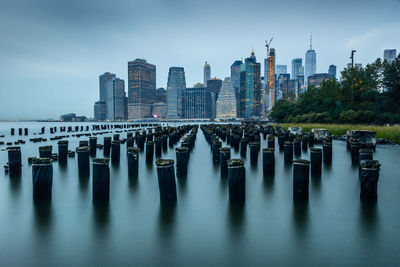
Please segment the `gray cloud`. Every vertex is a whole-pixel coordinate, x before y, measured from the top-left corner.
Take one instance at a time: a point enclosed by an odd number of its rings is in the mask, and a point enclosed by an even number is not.
[[[211,63],[212,75],[222,78],[230,74],[229,65],[236,59],[247,57],[253,45],[259,62],[265,55],[264,38],[274,36],[273,46],[277,49],[277,63],[290,65],[292,58],[303,57],[308,45],[309,32],[313,32],[313,45],[317,52],[317,71],[324,72],[331,63],[343,68],[347,64],[350,49],[357,48],[356,60],[365,64],[382,55],[384,48],[400,48],[398,11],[400,6],[395,0],[373,1],[298,1],[292,0],[272,1],[251,0],[243,1],[214,1],[206,0],[198,1],[170,0],[114,1],[94,0],[90,1],[4,0],[0,12],[0,33],[2,37],[0,44],[0,100],[0,118],[57,118],[61,113],[70,112],[92,116],[92,103],[98,99],[98,75],[106,71],[114,72],[123,79],[127,79],[127,61],[136,58],[146,58],[157,66],[157,85],[165,88],[169,66],[184,66],[186,73],[187,84],[191,85],[202,80],[202,69],[205,60]]]

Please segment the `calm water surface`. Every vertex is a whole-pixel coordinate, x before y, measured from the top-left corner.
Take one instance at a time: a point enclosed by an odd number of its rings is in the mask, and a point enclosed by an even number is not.
[[[213,165],[210,149],[200,128],[195,146],[190,157],[187,180],[177,180],[178,201],[175,207],[164,207],[160,206],[156,166],[146,167],[144,153],[140,154],[139,177],[136,182],[128,180],[127,173],[126,144],[121,145],[121,160],[119,165],[110,165],[111,186],[109,207],[105,209],[95,209],[92,203],[91,178],[83,179],[78,178],[77,157],[69,158],[67,166],[62,167],[54,161],[53,195],[50,207],[38,207],[33,204],[31,167],[27,163],[27,156],[38,156],[38,146],[52,144],[53,152],[57,152],[56,141],[21,144],[23,160],[22,178],[12,179],[1,170],[0,179],[0,265],[7,266],[34,265],[39,266],[94,265],[199,266],[326,265],[400,265],[400,148],[388,146],[378,146],[373,158],[380,160],[382,166],[378,189],[378,200],[376,204],[362,205],[359,199],[360,188],[357,169],[351,166],[350,155],[346,150],[344,141],[333,141],[333,163],[331,167],[323,166],[322,179],[310,179],[310,194],[308,204],[294,204],[292,200],[292,167],[284,167],[282,151],[276,150],[276,174],[273,180],[264,180],[262,176],[262,158],[260,153],[257,169],[250,166],[248,149],[246,164],[246,204],[242,207],[233,207],[229,204],[227,181],[219,176],[219,166]],[[7,135],[0,140],[28,139],[32,137],[9,136],[9,127],[28,127],[37,133],[42,125],[62,125],[45,123],[0,123],[0,134]],[[69,150],[78,146],[79,138],[70,137]],[[1,151],[0,162],[2,166],[7,162],[7,152]],[[175,159],[175,151],[170,149],[162,157]],[[98,143],[102,144],[104,135],[98,135]],[[232,148],[232,157],[240,157]],[[302,157],[308,159],[309,153],[303,153]],[[97,150],[97,155],[102,157],[102,150]],[[262,140],[262,147],[266,147],[266,141]],[[121,138],[125,138],[127,133],[121,133]]]

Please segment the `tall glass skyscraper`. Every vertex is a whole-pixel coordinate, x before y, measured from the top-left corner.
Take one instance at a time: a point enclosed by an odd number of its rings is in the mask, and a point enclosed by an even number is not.
[[[204,70],[204,78],[203,76],[204,81],[203,83],[204,87],[207,87],[207,81],[210,80],[211,76],[211,69],[210,65],[206,62],[205,61]]]
[[[209,88],[203,87],[194,87],[192,88],[186,88],[184,92],[184,97],[185,109],[184,107],[185,114],[185,118],[190,119],[204,119],[212,117],[212,113],[211,108],[213,100],[213,94]]]
[[[396,49],[388,49],[384,50],[384,60],[386,60],[390,63],[391,63],[395,60],[397,55],[396,53]]]
[[[245,62],[241,65],[240,82],[240,103],[239,107],[240,111],[240,118],[246,118],[257,117],[261,116],[262,107],[261,84],[260,69],[261,65],[255,61],[255,56],[253,52],[251,57],[245,59]]]
[[[116,78],[116,74],[113,74],[109,72],[105,72],[105,73],[99,76],[99,89],[100,101],[105,102],[107,97],[106,90],[106,85],[108,81],[114,78]]]
[[[292,60],[292,79],[294,80],[298,80],[298,76],[303,75],[302,58],[296,58]]]
[[[287,74],[287,65],[276,65],[276,75],[278,78],[280,74]]]
[[[310,37],[310,49],[306,52],[305,57],[305,72],[304,77],[306,87],[308,84],[308,77],[315,74],[316,72],[316,54],[315,50],[312,49],[312,40]]]
[[[129,105],[128,115],[129,119],[138,119],[147,117],[151,117],[151,106],[154,102],[154,98],[156,90],[156,66],[147,62],[143,59],[136,59],[133,61],[128,62],[128,107]]]
[[[216,117],[219,118],[236,118],[236,99],[235,90],[234,88],[230,77],[226,77],[222,83],[222,86],[216,104]]]
[[[124,80],[117,78],[113,78],[107,82],[106,87],[107,94],[106,105],[106,119],[111,120],[125,120],[125,87]]]
[[[265,90],[267,94],[267,97],[268,101],[266,109],[270,111],[274,105],[276,101],[275,80],[275,66],[276,62],[275,53],[275,49],[271,48],[268,56],[265,60],[264,78],[265,80]]]
[[[167,93],[167,118],[172,119],[184,118],[184,91],[186,87],[184,67],[170,67],[168,76]]]
[[[242,63],[242,61],[240,60],[236,60],[231,66],[231,82],[233,87],[235,91],[235,95],[237,103],[236,104],[237,109],[236,110],[237,114],[236,115],[238,118],[239,114],[239,109],[240,89],[240,67]]]
[[[328,71],[329,74],[336,79],[336,66],[334,65],[330,65]]]

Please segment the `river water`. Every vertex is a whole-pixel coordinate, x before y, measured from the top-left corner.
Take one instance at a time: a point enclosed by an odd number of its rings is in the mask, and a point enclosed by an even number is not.
[[[1,266],[57,266],[82,265],[199,266],[327,265],[400,265],[400,148],[378,145],[373,157],[382,163],[376,204],[363,205],[359,200],[360,186],[358,178],[358,169],[353,167],[344,142],[333,140],[333,162],[331,167],[323,166],[321,179],[310,179],[310,191],[308,204],[294,204],[292,198],[292,167],[284,167],[283,152],[275,150],[276,164],[275,179],[264,180],[262,174],[262,158],[260,152],[258,168],[250,167],[248,149],[246,161],[246,201],[243,208],[232,207],[229,203],[227,181],[220,177],[218,166],[213,164],[209,146],[199,128],[195,145],[189,160],[188,176],[186,180],[177,180],[177,205],[172,208],[164,208],[160,205],[156,166],[146,167],[144,152],[140,153],[138,182],[132,182],[127,176],[126,145],[121,145],[121,159],[119,165],[110,165],[110,201],[108,209],[96,210],[92,204],[91,177],[87,180],[78,178],[77,157],[68,159],[67,167],[61,167],[57,162],[53,162],[54,169],[51,206],[47,208],[34,206],[32,198],[32,171],[27,162],[28,156],[38,156],[38,146],[52,144],[53,152],[57,152],[56,141],[37,143],[27,142],[21,146],[23,159],[22,177],[18,179],[10,178],[8,174],[0,173],[0,262]],[[0,134],[6,135],[0,141],[33,138],[32,132],[39,132],[40,127],[46,125],[46,132],[51,125],[61,126],[61,123],[20,123],[2,122],[0,126]],[[30,129],[30,136],[10,136],[10,127]],[[88,137],[70,137],[68,149],[74,149],[80,140],[88,140]],[[169,148],[162,158],[175,158],[175,151]],[[7,152],[1,151],[0,165],[7,163]],[[232,150],[232,158],[239,158],[239,153]],[[103,143],[103,136],[98,135],[98,143]],[[303,153],[302,158],[309,159],[309,153]],[[266,147],[266,140],[261,139],[261,146]],[[98,150],[97,155],[102,157],[102,151]],[[125,138],[127,133],[121,133],[121,138]],[[88,125],[71,123],[65,125]]]

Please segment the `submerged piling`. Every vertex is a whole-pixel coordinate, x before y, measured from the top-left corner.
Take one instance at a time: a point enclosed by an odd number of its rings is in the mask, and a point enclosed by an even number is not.
[[[176,153],[176,173],[178,178],[183,178],[187,177],[187,170],[189,155],[189,149],[186,147],[179,147],[175,149]]]
[[[231,159],[231,155],[230,148],[228,147],[221,147],[220,150],[220,169],[221,177],[226,177],[228,174],[228,168],[227,161]]]
[[[105,157],[109,157],[110,156],[111,146],[111,137],[104,137],[103,154]]]
[[[309,136],[306,134],[305,133],[302,137],[301,141],[302,149],[304,152],[308,150],[308,144],[309,140],[308,142]]]
[[[249,143],[250,151],[250,161],[252,165],[257,165],[258,161],[258,160],[259,142],[251,142]]]
[[[34,158],[32,162],[32,170],[33,192],[33,199],[35,203],[47,203],[51,202],[52,194],[53,171],[52,160],[51,158]]]
[[[94,204],[104,204],[109,202],[110,178],[109,164],[109,159],[103,158],[93,158],[93,164],[92,169],[93,167],[92,188],[92,200]]]
[[[154,146],[154,142],[152,141],[146,141],[146,164],[152,164],[153,162]]]
[[[373,150],[371,149],[360,149],[359,152],[359,161],[361,162],[363,160],[373,160]]]
[[[294,154],[296,157],[300,157],[301,155],[301,139],[300,139],[297,137],[296,137],[293,142],[293,148]]]
[[[359,164],[359,152],[361,144],[357,141],[353,141],[355,142],[351,142],[350,145],[351,158],[352,164],[357,165]]]
[[[274,148],[264,148],[263,151],[263,176],[266,177],[274,177],[275,171],[275,163]]]
[[[322,150],[323,149],[311,147],[313,148],[310,148],[310,152],[311,170],[311,176],[314,177],[321,177],[322,165]]]
[[[331,164],[332,162],[332,143],[328,141],[323,143],[323,158],[324,164]]]
[[[68,155],[68,140],[62,140],[58,141],[58,159],[59,163],[65,163],[67,161]]]
[[[14,146],[16,147],[9,147],[7,148],[8,156],[8,160],[9,170],[10,176],[20,176],[21,174],[22,169],[21,150],[19,146]]]
[[[174,202],[177,200],[176,187],[174,167],[174,160],[170,159],[160,159],[156,161],[158,180],[160,195],[160,201],[163,202]]]
[[[220,151],[219,151],[222,145],[220,141],[218,139],[214,139],[216,140],[213,140],[212,147],[212,155],[213,163],[219,163],[220,157]]]
[[[268,135],[267,142],[267,147],[270,148],[274,148],[275,150],[275,136],[271,135]]]
[[[85,176],[89,174],[89,166],[90,162],[89,157],[89,147],[85,146],[83,147],[78,147],[76,148],[76,152],[78,156],[78,171],[80,176]]]
[[[128,169],[128,177],[131,178],[136,178],[138,177],[139,163],[139,153],[140,149],[137,147],[128,147],[127,151]]]
[[[90,155],[92,156],[96,156],[97,142],[97,137],[89,137],[89,141]]]
[[[363,201],[375,201],[377,198],[377,183],[378,185],[380,166],[379,161],[375,160],[363,160],[360,165],[360,199]]]
[[[154,140],[155,146],[155,152],[156,158],[160,158],[162,153],[162,137],[155,137],[155,142]]]
[[[247,149],[248,139],[246,138],[242,138],[240,142],[240,154],[242,157],[246,157]]]
[[[304,200],[308,200],[309,192],[309,169],[310,161],[301,159],[297,160],[293,160],[293,198],[295,201]]]
[[[293,158],[293,143],[288,141],[287,140],[284,144],[284,162],[286,165],[291,164],[292,164]]]
[[[52,147],[51,145],[49,146],[40,146],[39,149],[39,157],[42,158],[52,158]]]
[[[111,144],[111,160],[113,164],[118,163],[119,163],[120,159],[120,141],[118,140],[113,140]]]
[[[245,172],[244,161],[240,159],[231,159],[227,161],[228,169],[228,180],[229,194],[229,198],[230,202],[244,202],[245,200]]]

